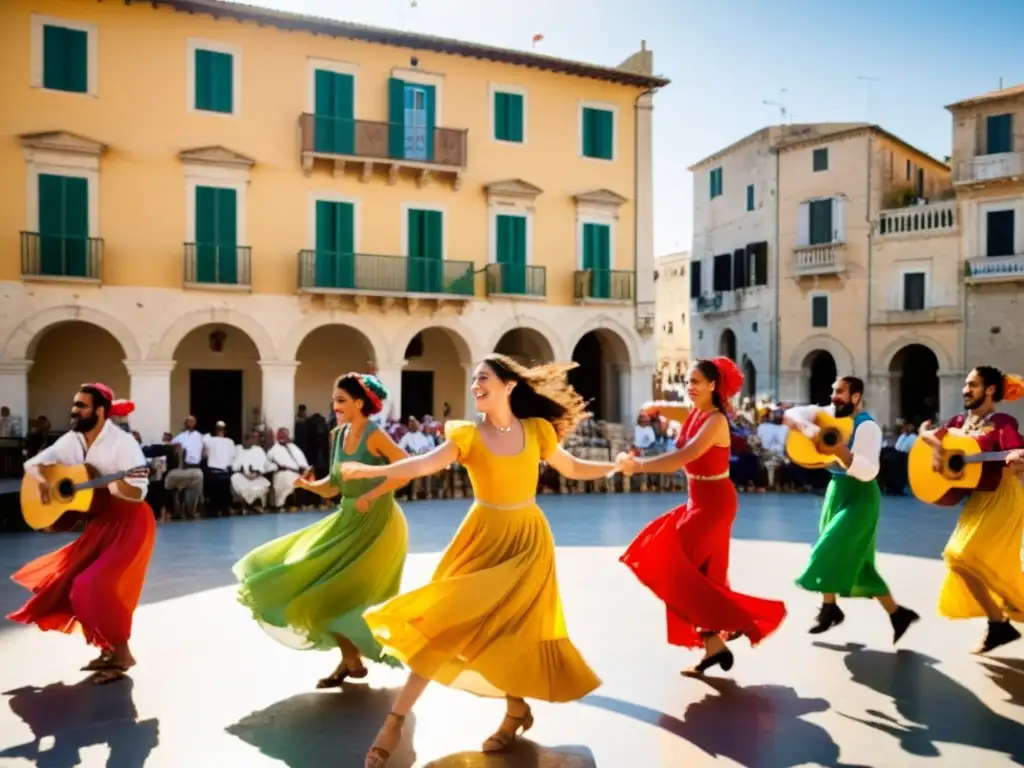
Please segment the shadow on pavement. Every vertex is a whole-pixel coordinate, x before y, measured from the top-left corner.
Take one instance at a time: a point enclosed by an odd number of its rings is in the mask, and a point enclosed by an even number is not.
[[[846,653],[844,661],[853,681],[891,699],[897,712],[905,723],[877,710],[867,710],[868,719],[841,713],[845,717],[889,735],[898,740],[902,749],[913,756],[940,757],[939,743],[954,743],[1007,755],[1019,765],[1024,765],[1024,725],[995,713],[972,692],[937,669],[938,659],[910,650],[899,650],[894,653],[872,650],[856,642],[843,645],[815,642],[816,647]],[[1017,690],[1024,686],[1024,681],[1018,681]]]
[[[337,768],[341,766],[362,766],[367,752],[393,704],[396,691],[385,689],[375,689],[362,685],[344,685],[340,690],[295,695],[249,715],[225,729],[228,733],[259,749],[262,754],[280,761],[290,768]],[[412,745],[416,718],[410,715],[404,726],[400,746],[393,752],[388,768],[410,768],[416,760]]]
[[[1024,659],[986,657],[983,664],[993,681],[1008,694],[1010,703],[1024,707]]]
[[[485,754],[481,752],[464,752],[444,757],[427,763],[427,768],[597,768],[597,764],[591,751],[585,747],[577,746],[542,747],[524,739],[519,739],[508,752],[497,754]]]
[[[33,741],[10,747],[0,753],[0,758],[23,758],[31,761],[39,768],[71,768],[81,763],[80,750],[97,745],[108,745],[110,753],[106,764],[107,768],[141,768],[159,742],[159,723],[155,718],[139,722],[133,696],[133,681],[129,678],[103,686],[94,685],[87,679],[73,685],[55,683],[43,687],[27,686],[6,692],[11,710],[21,718],[33,733]],[[53,739],[52,746],[41,744],[43,740]]]
[[[587,696],[582,703],[608,710],[660,728],[695,745],[711,757],[728,759],[748,768],[792,768],[809,764],[838,768],[868,768],[840,763],[838,746],[824,728],[801,718],[808,714],[827,711],[831,706],[825,699],[804,699],[791,687],[770,685],[743,687],[728,678],[706,677],[696,678],[712,688],[715,692],[688,706],[680,718],[631,703],[596,695]]]

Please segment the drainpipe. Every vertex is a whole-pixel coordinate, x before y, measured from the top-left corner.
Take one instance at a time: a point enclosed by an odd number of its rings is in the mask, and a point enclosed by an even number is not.
[[[776,260],[774,287],[775,296],[773,350],[775,381],[775,398],[777,402],[781,399],[781,343],[780,310],[781,255],[779,251],[780,239],[780,198],[781,194],[780,185],[780,151],[774,149],[775,159],[775,212],[774,249]]]
[[[640,234],[639,223],[639,207],[637,203],[640,199],[639,166],[639,124],[640,100],[647,96],[653,96],[658,89],[650,88],[637,95],[634,105],[634,271],[634,326],[638,326],[638,300],[637,289],[639,278],[638,262]],[[653,187],[653,146],[652,149],[652,167],[651,171]],[[650,201],[653,209],[653,188],[651,192],[652,200]],[[653,118],[652,120],[652,143],[653,141]],[[652,249],[653,247],[653,231],[652,234]],[[657,367],[657,359],[654,366]]]
[[[867,306],[866,329],[866,375],[869,387],[872,375],[871,352],[872,277],[873,255],[873,240],[874,232],[872,218],[872,168],[874,131],[869,129],[867,148],[867,185],[866,218],[868,226],[867,259]]]

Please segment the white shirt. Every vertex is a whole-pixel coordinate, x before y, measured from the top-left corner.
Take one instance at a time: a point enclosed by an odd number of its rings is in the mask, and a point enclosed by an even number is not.
[[[846,474],[863,482],[870,482],[877,477],[879,470],[879,460],[882,444],[882,430],[874,420],[864,422],[856,429],[852,446],[850,450],[853,456],[851,464],[846,470]],[[835,416],[834,405],[823,408],[819,406],[800,406],[788,409],[785,414],[790,420],[813,426],[817,414],[823,412]]]
[[[641,425],[637,424],[634,428],[634,444],[637,448],[644,449],[648,448],[654,445],[656,441],[656,435],[652,426],[648,425]]]
[[[425,453],[429,451],[434,447],[429,437],[421,431],[409,432],[405,434],[400,440],[399,447],[412,455]]]
[[[220,470],[229,470],[234,460],[237,450],[236,446],[230,438],[222,436],[207,435],[203,437],[203,442],[208,468]]]
[[[916,433],[905,433],[900,435],[895,444],[895,450],[904,453],[909,453],[917,437]]]
[[[148,465],[141,447],[132,435],[124,431],[108,419],[92,444],[86,451],[85,439],[81,433],[69,431],[59,437],[53,444],[25,462],[24,466],[77,465],[89,462],[102,476]],[[125,477],[124,482],[141,490],[144,498],[148,487],[148,477]],[[112,494],[130,501],[141,501],[126,497],[118,488],[116,482],[107,487]]]
[[[237,453],[232,465],[233,471],[249,474],[249,473],[264,474],[270,471],[266,453],[261,446],[251,446],[248,448],[243,448]]]
[[[267,453],[267,458],[276,468],[296,472],[302,472],[310,467],[303,452],[295,443],[290,442],[286,444],[276,443]]]
[[[785,450],[786,440],[788,436],[789,428],[784,425],[767,422],[763,422],[757,426],[757,435],[761,442],[763,449],[772,453],[780,455],[785,455]]]
[[[172,440],[172,444],[182,446],[184,453],[184,463],[190,465],[199,465],[202,460],[204,443],[203,436],[197,431],[183,431]]]

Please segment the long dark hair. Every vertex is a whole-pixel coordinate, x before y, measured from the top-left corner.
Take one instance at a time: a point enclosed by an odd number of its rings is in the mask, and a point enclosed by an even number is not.
[[[695,361],[694,368],[697,370],[711,383],[715,385],[711,393],[712,405],[721,412],[726,412],[726,406],[725,401],[719,391],[722,385],[722,379],[721,374],[717,366],[712,360],[706,358],[702,358]]]
[[[482,362],[488,366],[501,381],[515,384],[510,396],[510,407],[514,416],[519,419],[540,418],[552,424],[559,439],[564,439],[573,433],[580,422],[590,415],[586,409],[586,403],[568,382],[567,374],[575,365],[549,364],[526,368],[508,356],[493,353],[486,356]]]

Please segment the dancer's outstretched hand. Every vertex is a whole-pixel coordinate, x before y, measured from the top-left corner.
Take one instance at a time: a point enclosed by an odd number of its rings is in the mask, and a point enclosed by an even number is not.
[[[615,469],[616,471],[625,475],[630,475],[635,474],[638,468],[635,457],[631,453],[621,452],[616,456]]]
[[[372,504],[372,500],[370,500],[366,494],[356,499],[354,503],[355,509],[360,513],[365,515],[369,510]]]
[[[309,485],[316,481],[314,470],[311,468],[301,474],[293,483],[293,487],[305,489],[309,487]]]
[[[365,464],[356,462],[343,462],[340,466],[340,473],[342,478],[346,480],[362,479],[370,476],[371,467]]]
[[[1006,458],[1006,464],[1012,469],[1017,472],[1024,472],[1024,449],[1018,449],[1011,452]]]

